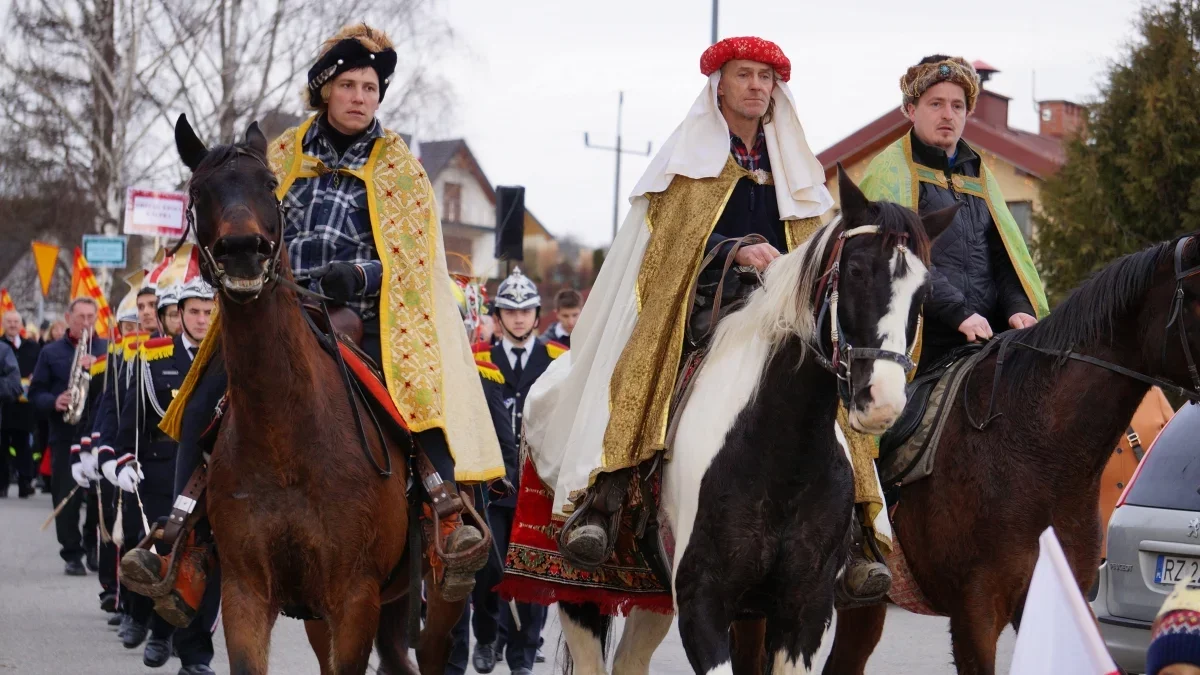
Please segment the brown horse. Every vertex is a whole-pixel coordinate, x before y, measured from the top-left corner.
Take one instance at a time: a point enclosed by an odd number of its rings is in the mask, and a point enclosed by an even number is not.
[[[1200,247],[1195,237],[1186,237],[1122,258],[1096,274],[1037,326],[1000,335],[1004,366],[997,366],[998,348],[976,368],[949,417],[931,476],[902,489],[893,522],[915,580],[934,610],[949,617],[954,660],[960,674],[994,674],[996,641],[1007,623],[1018,626],[1038,551],[1038,535],[1053,525],[1082,591],[1091,587],[1098,573],[1101,527],[1097,508],[1100,476],[1109,457],[1154,378],[1193,386],[1196,375],[1188,367],[1200,351],[1200,277]],[[835,643],[824,674],[861,674],[883,630],[886,606],[878,605],[838,612]]]
[[[404,433],[386,429],[379,435],[362,397],[353,411],[338,366],[309,329],[295,293],[286,286],[292,277],[283,248],[281,208],[273,192],[277,183],[265,159],[267,140],[253,123],[242,143],[205,149],[182,115],[176,127],[176,144],[183,161],[194,172],[190,183],[197,240],[221,272],[219,337],[229,384],[229,403],[209,465],[207,508],[222,568],[222,611],[232,674],[257,675],[267,672],[270,632],[281,610],[308,616],[305,629],[325,675],[364,674],[375,640],[384,671],[394,674],[416,672],[407,654],[406,603],[420,601],[420,579],[409,579],[407,550],[408,514],[406,451],[412,446]],[[447,603],[430,593],[426,627],[421,633],[417,655],[422,673],[442,673],[450,651],[449,633],[465,603]],[[396,474],[386,477],[369,462],[353,415],[358,411],[370,454],[379,467],[390,453]]]

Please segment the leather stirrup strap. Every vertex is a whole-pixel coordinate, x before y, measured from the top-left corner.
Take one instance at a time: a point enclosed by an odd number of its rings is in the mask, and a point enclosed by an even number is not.
[[[175,542],[184,531],[185,525],[191,516],[195,515],[193,522],[203,516],[206,510],[205,503],[202,498],[207,482],[206,464],[201,463],[194,471],[180,494],[176,499],[172,510],[168,517],[163,530],[162,540],[168,549],[172,548]]]

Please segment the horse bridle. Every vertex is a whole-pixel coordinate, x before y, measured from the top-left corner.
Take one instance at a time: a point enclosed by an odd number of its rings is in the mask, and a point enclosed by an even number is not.
[[[285,222],[283,201],[276,199],[277,232],[279,233],[279,242],[267,240],[270,249],[269,258],[263,269],[263,285],[253,296],[241,297],[232,294],[223,282],[228,277],[223,268],[216,260],[208,246],[196,245],[200,252],[200,270],[205,279],[227,299],[238,304],[247,304],[256,300],[269,285],[281,285],[295,292],[320,301],[331,301],[328,297],[305,288],[297,284],[280,274],[282,253],[285,247],[282,243]],[[169,254],[173,256],[187,239],[190,232],[195,232],[195,189],[189,179],[185,230]],[[235,147],[236,154],[230,161],[246,156],[258,162],[271,173],[270,165],[262,156],[245,148]]]
[[[880,227],[876,225],[867,225],[842,231],[834,242],[827,267],[820,278],[815,296],[820,302],[816,318],[817,334],[820,335],[823,324],[828,318],[832,352],[827,356],[821,352],[821,347],[818,341],[815,358],[818,363],[837,377],[839,394],[844,404],[849,406],[856,392],[852,376],[852,365],[854,361],[869,361],[884,360],[896,363],[907,373],[916,368],[910,354],[883,349],[855,347],[845,339],[838,314],[840,290],[840,266],[845,243],[849,239],[856,236],[880,234]],[[907,234],[901,234],[896,249],[902,253],[906,252]]]

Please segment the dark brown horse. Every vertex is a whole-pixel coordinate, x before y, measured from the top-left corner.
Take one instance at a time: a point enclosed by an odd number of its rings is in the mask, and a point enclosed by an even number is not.
[[[209,466],[207,509],[222,568],[222,611],[232,673],[239,675],[266,674],[271,628],[283,609],[322,617],[305,623],[324,675],[364,674],[375,640],[384,670],[391,674],[416,672],[407,654],[406,603],[420,601],[420,579],[408,579],[407,552],[408,511],[406,458],[409,440],[400,432],[377,434],[362,397],[356,400],[371,455],[380,467],[390,453],[396,473],[384,478],[366,457],[338,365],[322,348],[306,323],[296,294],[274,279],[291,280],[287,255],[282,255],[282,217],[274,192],[277,182],[265,159],[266,139],[253,123],[242,143],[205,149],[182,115],[176,127],[176,147],[193,174],[191,181],[197,239],[221,269],[219,335],[229,386],[229,405]],[[461,614],[463,603],[447,603],[431,593],[427,621],[416,650],[422,673],[442,673],[450,650],[449,631]]]
[[[1150,385],[1139,376],[1160,378],[1192,388],[1195,375],[1188,366],[1200,349],[1200,277],[1192,276],[1200,262],[1200,247],[1195,237],[1186,237],[1122,258],[1098,273],[1037,326],[999,336],[1006,345],[991,418],[989,412],[999,349],[979,364],[948,420],[932,476],[902,489],[893,523],[915,580],[935,611],[949,616],[954,659],[960,674],[993,674],[997,639],[1008,622],[1017,627],[1038,553],[1038,535],[1053,525],[1081,589],[1087,591],[1097,577],[1102,526],[1097,509],[1100,476],[1110,455]],[[861,674],[883,630],[885,605],[839,611],[834,648],[824,670],[825,675]],[[1067,352],[1107,362],[1107,367],[1066,356]],[[1111,364],[1136,372],[1138,377],[1113,371]]]

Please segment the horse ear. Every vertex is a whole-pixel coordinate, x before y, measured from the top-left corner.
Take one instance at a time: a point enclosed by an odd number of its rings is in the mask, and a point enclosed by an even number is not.
[[[930,242],[934,241],[941,234],[950,227],[963,203],[958,202],[948,207],[921,216],[921,220],[927,236]]]
[[[844,214],[860,213],[869,207],[870,201],[850,178],[839,161],[837,165],[838,173],[838,181],[841,209]]]
[[[246,142],[252,149],[265,156],[267,148],[267,139],[260,129],[257,121],[253,121],[248,127],[246,131]]]
[[[180,114],[175,127],[175,143],[181,159],[188,168],[194,171],[200,164],[208,152],[206,148],[196,135],[186,118],[186,114]]]

